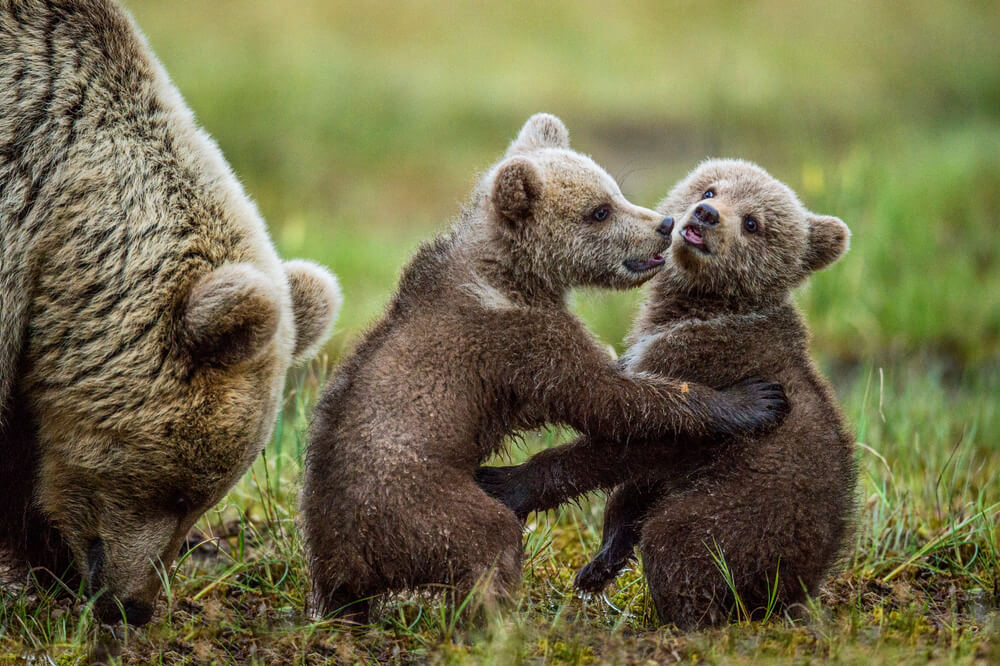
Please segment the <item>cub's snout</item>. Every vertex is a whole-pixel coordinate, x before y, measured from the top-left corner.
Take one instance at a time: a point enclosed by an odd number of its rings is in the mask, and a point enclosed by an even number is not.
[[[710,226],[714,226],[718,224],[720,220],[720,215],[718,210],[709,204],[705,203],[700,203],[695,208],[692,215],[693,221],[702,225]]]
[[[668,248],[669,247],[672,233],[674,226],[674,218],[669,216],[663,219],[657,228],[658,233],[666,238]]]

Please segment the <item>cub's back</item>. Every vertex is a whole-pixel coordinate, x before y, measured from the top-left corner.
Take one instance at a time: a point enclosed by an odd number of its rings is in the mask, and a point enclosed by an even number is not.
[[[365,336],[353,353],[341,363],[318,403],[310,431],[308,467],[338,469],[348,466],[368,471],[412,464],[439,464],[444,459],[468,457],[470,467],[479,459],[473,451],[481,421],[475,407],[492,400],[484,394],[473,357],[472,319],[461,303],[460,281],[453,239],[444,235],[422,246],[402,273],[398,290],[381,319]]]

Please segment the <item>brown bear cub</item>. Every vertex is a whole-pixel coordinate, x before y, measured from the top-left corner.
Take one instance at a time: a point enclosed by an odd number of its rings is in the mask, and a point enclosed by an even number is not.
[[[678,447],[672,438],[665,449],[586,438],[540,453],[522,466],[480,469],[476,476],[484,490],[504,501],[521,518],[595,489],[617,487],[607,502],[602,546],[598,555],[579,573],[575,584],[583,591],[598,592],[619,573],[639,543],[647,580],[661,621],[685,628],[726,621],[735,601],[715,559],[722,555],[747,614],[766,606],[771,592],[777,589],[777,603],[786,608],[813,594],[839,553],[849,525],[856,474],[853,441],[831,390],[807,354],[807,330],[790,294],[811,273],[838,259],[848,247],[849,231],[840,219],[808,213],[791,190],[760,168],[741,160],[706,161],[673,189],[657,210],[677,217],[671,261],[651,283],[651,294],[636,324],[622,363],[632,371],[723,386],[749,375],[775,378],[786,390],[792,411],[779,429],[758,437],[736,436],[723,447]]]
[[[419,586],[448,585],[460,599],[483,579],[484,602],[506,598],[519,585],[521,573],[521,524],[512,512],[475,485],[476,467],[503,447],[507,434],[559,421],[594,436],[620,441],[635,433],[660,437],[684,434],[687,441],[775,427],[787,410],[783,392],[774,384],[752,379],[722,391],[662,378],[624,375],[565,306],[567,289],[585,284],[622,289],[639,285],[658,271],[670,242],[673,220],[627,202],[613,180],[589,158],[569,149],[568,131],[556,117],[540,114],[530,118],[501,160],[481,178],[469,205],[452,231],[423,246],[403,272],[397,292],[383,317],[338,370],[318,404],[310,433],[301,503],[315,611],[367,621],[372,596]]]

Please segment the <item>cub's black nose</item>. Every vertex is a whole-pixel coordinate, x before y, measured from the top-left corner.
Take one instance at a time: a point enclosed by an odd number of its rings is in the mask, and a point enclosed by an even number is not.
[[[706,203],[699,203],[694,210],[693,214],[696,220],[706,225],[717,225],[720,219],[719,212],[714,207]]]
[[[669,217],[665,217],[657,228],[658,233],[664,236],[670,236],[671,233],[674,226],[674,218],[667,216]]]

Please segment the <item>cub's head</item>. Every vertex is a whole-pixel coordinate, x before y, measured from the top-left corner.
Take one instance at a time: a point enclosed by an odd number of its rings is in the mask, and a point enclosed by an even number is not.
[[[802,282],[809,274],[834,262],[847,250],[850,233],[846,225],[838,218],[810,213],[791,189],[754,164],[739,160],[709,160],[700,165],[677,185],[657,207],[661,213],[676,218],[671,261],[659,279],[662,286],[676,292],[753,302],[779,297]]]
[[[509,242],[512,253],[511,259],[519,268],[559,290],[588,285],[616,288],[634,287],[652,277],[664,263],[662,254],[669,247],[672,222],[651,210],[634,205],[627,200],[614,180],[590,158],[570,149],[568,130],[557,117],[546,114],[537,114],[529,119],[509,148],[505,157],[484,178],[489,220]]]
[[[285,375],[293,361],[310,357],[328,332],[341,298],[334,276],[309,262],[293,261],[263,269],[248,263],[226,264],[195,277],[163,318],[169,323],[150,327],[141,343],[116,350],[95,373],[86,398],[46,410],[39,427],[43,444],[38,489],[39,504],[57,526],[71,550],[92,595],[99,595],[95,609],[102,621],[141,624],[150,619],[158,592],[193,523],[226,494],[265,446],[274,427]]]

